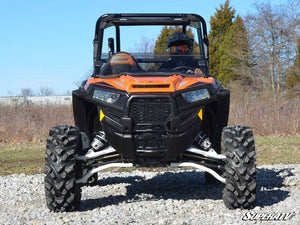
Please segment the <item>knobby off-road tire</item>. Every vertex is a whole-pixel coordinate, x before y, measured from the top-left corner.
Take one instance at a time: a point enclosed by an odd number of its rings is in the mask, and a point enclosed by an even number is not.
[[[81,196],[81,186],[74,181],[81,176],[82,172],[81,166],[76,161],[75,157],[81,150],[81,142],[80,133],[77,128],[69,126],[58,126],[52,128],[49,133],[49,137],[47,139],[47,145],[45,163],[45,173],[46,175],[44,180],[45,190],[45,195],[48,208],[52,211],[58,212],[73,211],[79,207]]]
[[[238,126],[234,126],[232,127],[224,127],[222,134],[222,148],[225,153],[226,157],[225,173],[226,177],[226,182],[225,186],[223,190],[223,200],[227,208],[232,209],[240,208],[245,209],[250,209],[255,206],[256,198],[256,169],[255,158],[256,154],[255,149],[255,144],[252,130],[248,127]]]

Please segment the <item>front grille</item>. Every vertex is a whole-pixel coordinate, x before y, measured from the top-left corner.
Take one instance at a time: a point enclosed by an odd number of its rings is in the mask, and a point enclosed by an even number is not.
[[[160,124],[165,122],[170,115],[172,111],[171,103],[169,99],[170,98],[135,98],[131,100],[129,116],[134,119],[135,123],[156,123],[154,124],[160,123]]]
[[[165,151],[167,147],[167,136],[165,133],[161,133],[160,132],[156,133],[138,133],[135,135],[135,139],[136,147],[137,151],[142,152],[146,151],[149,152]]]

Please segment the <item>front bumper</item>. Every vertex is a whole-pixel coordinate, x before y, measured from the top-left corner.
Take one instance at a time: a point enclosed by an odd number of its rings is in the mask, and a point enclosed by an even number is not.
[[[114,148],[126,158],[130,160],[135,161],[140,158],[149,157],[159,158],[163,161],[172,161],[182,154],[186,149],[192,145],[201,127],[202,119],[198,116],[199,112],[204,110],[204,106],[198,106],[179,111],[174,98],[170,95],[132,95],[127,101],[124,108],[123,113],[119,114],[114,110],[107,106],[102,105],[98,105],[99,116],[101,114],[101,126],[106,135],[107,140],[111,145]]]

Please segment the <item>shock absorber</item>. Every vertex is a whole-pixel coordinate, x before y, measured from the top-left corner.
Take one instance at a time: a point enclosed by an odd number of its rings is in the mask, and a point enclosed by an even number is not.
[[[205,150],[209,150],[211,147],[211,142],[209,141],[209,137],[207,136],[205,132],[201,131],[198,133],[197,140],[197,144],[200,146]]]
[[[97,151],[103,148],[107,142],[107,140],[106,140],[104,131],[100,131],[97,135],[96,134],[91,144],[92,148],[96,151]]]

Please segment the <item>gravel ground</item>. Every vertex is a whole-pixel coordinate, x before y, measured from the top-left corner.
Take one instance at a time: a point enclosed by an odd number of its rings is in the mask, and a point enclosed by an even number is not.
[[[258,166],[257,206],[252,210],[229,210],[225,208],[222,199],[222,186],[217,186],[205,184],[204,173],[193,170],[187,171],[182,170],[163,172],[143,172],[138,170],[131,172],[104,172],[99,174],[99,185],[94,187],[84,187],[82,193],[82,199],[79,211],[70,213],[52,213],[46,207],[44,195],[43,174],[28,176],[22,175],[0,176],[0,224],[121,224],[222,224],[261,223],[261,220],[249,221],[242,220],[246,213],[262,213],[266,214],[275,213],[295,213],[292,218],[285,222],[263,221],[262,224],[300,224],[299,214],[300,210],[300,165]]]

